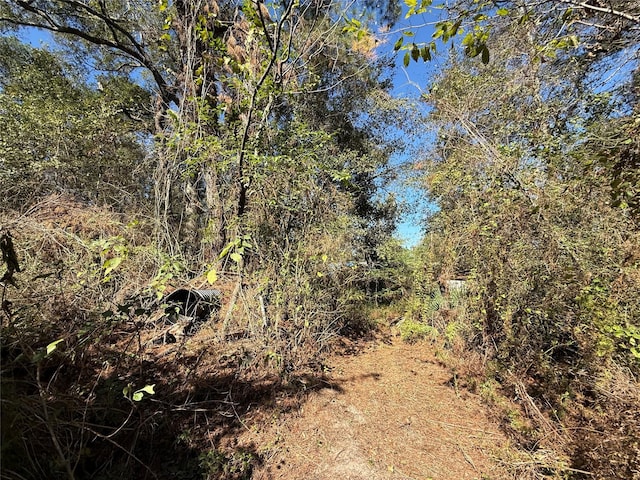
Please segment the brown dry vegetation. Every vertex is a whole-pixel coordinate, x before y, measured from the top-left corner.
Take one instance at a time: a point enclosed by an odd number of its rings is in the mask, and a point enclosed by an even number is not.
[[[608,364],[597,378],[583,380],[584,389],[574,398],[565,397],[562,404],[539,404],[546,394],[540,379],[509,375],[465,346],[467,303],[450,293],[421,306],[420,318],[429,318],[428,326],[413,321],[411,307],[403,315],[392,308],[372,312],[379,325],[393,324],[391,335],[356,339],[336,336],[334,329],[316,333],[283,316],[278,326],[265,321],[264,291],[230,271],[221,271],[214,287],[221,291],[221,307],[188,335],[168,322],[159,297],[177,287],[210,288],[204,276],[166,267],[173,264],[149,245],[152,226],[66,197],[51,196],[21,215],[3,214],[4,231],[11,232],[20,267],[2,286],[2,471],[5,478],[144,478],[225,479],[470,478],[637,478],[633,460],[639,456],[637,420],[640,389],[628,370]],[[155,393],[136,402],[122,394],[125,387],[135,390],[154,384]],[[107,276],[107,262],[118,255],[125,259]],[[403,343],[398,336],[410,340],[425,338],[432,342]],[[59,340],[49,355],[46,347]],[[177,334],[167,342],[169,330]]]
[[[427,343],[407,344],[395,336],[365,345],[360,354],[333,357],[327,366],[329,372],[324,381],[299,410],[287,417],[285,422],[278,422],[256,433],[245,433],[242,438],[276,438],[268,464],[258,470],[256,478],[292,479],[297,478],[320,479],[389,479],[422,478],[445,479],[508,478],[510,473],[496,460],[509,445],[478,396],[457,387],[450,373],[434,355],[434,347]]]
[[[312,361],[312,354],[301,353],[283,358],[270,340],[277,337],[283,346],[290,340],[285,329],[273,335],[257,331],[244,314],[248,287],[237,284],[234,274],[222,272],[216,286],[222,293],[222,308],[202,325],[195,336],[179,336],[175,344],[158,341],[169,327],[165,325],[155,290],[149,284],[170,291],[172,285],[202,285],[206,281],[196,278],[189,282],[185,273],[157,281],[164,259],[147,244],[150,232],[146,226],[103,209],[86,206],[65,197],[49,198],[19,217],[4,216],[2,223],[11,233],[22,271],[13,273],[14,286],[6,282],[3,288],[2,349],[2,422],[3,474],[10,478],[202,478],[203,472],[226,464],[224,452],[215,466],[200,466],[199,454],[216,450],[220,440],[241,429],[246,416],[256,405],[281,410],[275,401],[297,391],[295,379],[285,377],[283,361]],[[128,384],[135,390],[153,384],[156,394],[135,403],[122,394]],[[104,275],[106,262],[118,254],[127,258],[109,275]],[[256,452],[246,452],[251,461],[242,471],[260,460]],[[50,354],[45,354],[47,346],[58,340],[62,340]],[[126,245],[126,250],[113,249],[115,245]],[[95,242],[108,239],[109,247]]]
[[[504,478],[493,457],[506,443],[475,395],[459,389],[426,344],[408,345],[396,340],[350,340],[329,335],[313,337],[283,321],[278,330],[263,324],[255,298],[261,295],[230,272],[221,272],[215,286],[222,294],[221,307],[191,335],[177,335],[173,343],[164,341],[169,328],[155,290],[169,291],[177,286],[208,287],[205,278],[177,272],[174,278],[157,279],[166,262],[148,243],[152,228],[123,216],[64,197],[49,197],[21,216],[4,215],[2,223],[11,234],[21,269],[3,286],[2,349],[2,478],[194,478],[406,478],[420,475],[435,478]],[[127,386],[136,390],[153,384],[155,393],[135,402],[122,393]],[[105,262],[119,255],[125,259],[107,276]],[[344,352],[342,356],[327,356],[331,348]],[[48,353],[46,348],[59,339],[55,349]]]

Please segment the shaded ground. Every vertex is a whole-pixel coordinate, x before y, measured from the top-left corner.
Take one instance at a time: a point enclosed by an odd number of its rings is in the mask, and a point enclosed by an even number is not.
[[[507,477],[493,458],[493,454],[507,445],[507,440],[490,420],[479,398],[465,391],[459,391],[452,385],[450,373],[438,363],[428,344],[411,345],[394,340],[388,344],[382,343],[368,347],[363,354],[333,358],[327,368],[326,385],[311,393],[308,399],[297,412],[273,420],[272,425],[259,431],[246,431],[239,440],[268,447],[264,464],[254,472],[254,479],[440,479],[494,479]]]

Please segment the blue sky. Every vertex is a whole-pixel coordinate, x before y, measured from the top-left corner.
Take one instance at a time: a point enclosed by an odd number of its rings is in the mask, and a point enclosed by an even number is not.
[[[396,54],[393,95],[400,98],[410,99],[422,113],[426,114],[428,107],[420,98],[422,94],[428,91],[432,79],[439,69],[443,67],[445,55],[436,56],[429,62],[417,62],[411,61],[408,67],[404,67],[403,60],[405,51],[401,51]],[[410,247],[417,245],[421,239],[425,215],[434,209],[434,205],[428,202],[423,191],[398,182],[393,188],[396,198],[409,204],[411,211],[403,215],[397,229],[397,237],[402,240],[405,246]],[[378,50],[382,56],[391,52],[396,41],[406,30],[414,33],[415,37],[405,37],[405,45],[410,45],[413,40],[417,43],[431,41],[435,23],[440,19],[440,10],[433,8],[426,13],[404,18],[408,9],[405,4],[399,22],[388,32],[381,34],[383,40]],[[392,159],[392,163],[397,165],[416,162],[421,160],[432,139],[432,133],[425,131],[411,139],[412,150],[396,156]]]

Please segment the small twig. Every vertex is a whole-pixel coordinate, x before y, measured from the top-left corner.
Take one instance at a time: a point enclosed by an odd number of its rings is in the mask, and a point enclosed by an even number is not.
[[[70,461],[64,454],[58,438],[51,424],[51,420],[49,416],[47,402],[46,404],[45,395],[46,391],[42,385],[41,378],[41,363],[38,363],[36,373],[36,379],[39,391],[40,402],[43,410],[43,419],[44,423],[62,463],[63,463],[68,477],[71,480],[75,480],[74,472],[73,472]]]
[[[558,430],[554,428],[540,410],[526,390],[526,388],[522,382],[516,382],[515,386],[516,392],[521,399],[528,414],[532,417],[537,419],[537,420],[543,428],[547,436],[553,436],[557,442],[562,443],[562,437]]]
[[[628,20],[637,24],[640,24],[640,17],[637,17],[629,13],[617,10],[612,7],[600,7],[596,5],[585,2],[581,2],[573,0],[560,0],[561,2],[572,6],[607,14],[619,17]]]
[[[246,430],[250,432],[251,431],[250,429],[244,422],[240,417],[237,412],[235,408],[235,405],[233,401],[231,401],[229,402],[235,415],[235,416],[239,422]],[[231,398],[231,392],[229,392],[229,398]]]
[[[478,471],[478,470],[473,461],[470,457],[458,442],[456,445],[459,449],[463,455],[466,461],[472,466],[474,470]]]
[[[460,398],[460,394],[458,386],[458,383],[457,374],[454,374],[453,377],[453,382],[454,388],[456,395],[457,398]]]
[[[241,278],[239,278],[237,282],[231,297],[223,323],[222,328],[222,333],[223,338],[227,330],[230,319],[238,297],[241,287]]]
[[[5,471],[7,475],[10,475],[17,480],[27,480],[26,477],[23,476],[19,474],[18,473],[8,469],[5,470]]]
[[[259,298],[260,307],[262,318],[262,324],[263,328],[267,328],[268,324],[268,323],[265,306],[264,302],[264,298],[261,294],[258,298]]]
[[[85,401],[82,418],[82,426],[86,425],[87,420],[87,416],[89,405],[91,399],[94,394],[102,375],[109,365],[107,360],[103,364],[102,368],[98,374],[90,392],[89,393]],[[74,471],[76,470],[82,458],[82,447],[78,451],[76,459],[74,463]],[[80,432],[80,437],[79,444],[83,446],[84,440],[84,433],[85,429],[81,427]],[[123,424],[116,432],[120,430],[124,425]],[[130,418],[130,414],[126,421]]]

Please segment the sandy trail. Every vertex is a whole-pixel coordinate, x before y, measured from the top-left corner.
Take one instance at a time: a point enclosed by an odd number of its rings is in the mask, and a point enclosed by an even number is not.
[[[319,480],[366,479],[431,479],[435,480],[498,479],[508,477],[495,461],[495,453],[507,445],[507,440],[492,420],[478,397],[464,390],[458,391],[451,385],[451,374],[437,362],[429,344],[407,344],[395,339],[391,344],[378,343],[359,355],[335,357],[330,362],[331,373],[327,377],[327,386],[311,393],[308,399],[296,413],[274,421],[267,435],[273,439],[267,461],[252,477],[259,479],[315,479]]]

